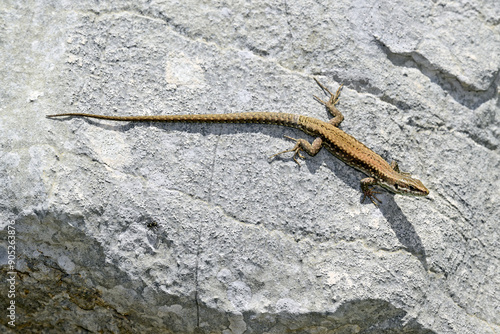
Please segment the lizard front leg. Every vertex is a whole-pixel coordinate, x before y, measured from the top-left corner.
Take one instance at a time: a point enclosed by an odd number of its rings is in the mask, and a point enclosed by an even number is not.
[[[290,152],[294,152],[293,159],[300,167],[300,163],[297,159],[297,157],[304,159],[306,158],[299,152],[303,151],[311,156],[315,156],[320,150],[322,145],[322,139],[319,137],[315,139],[312,143],[310,143],[304,139],[297,139],[287,136],[284,138],[290,139],[296,142],[295,146],[291,149],[286,150],[275,154],[270,157],[270,160],[277,156],[286,153]]]

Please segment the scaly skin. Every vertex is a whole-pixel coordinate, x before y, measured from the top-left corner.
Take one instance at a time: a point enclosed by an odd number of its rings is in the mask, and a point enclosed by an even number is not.
[[[400,172],[396,162],[389,163],[356,139],[338,128],[344,117],[335,105],[338,101],[342,85],[334,95],[324,86],[315,79],[319,86],[330,95],[330,99],[326,102],[314,96],[320,103],[324,104],[329,111],[334,117],[328,123],[311,117],[286,113],[266,112],[253,112],[222,114],[165,115],[155,116],[110,116],[81,113],[68,113],[48,115],[49,118],[66,116],[73,117],[85,117],[117,121],[148,122],[154,121],[159,122],[192,122],[215,123],[255,123],[279,125],[296,128],[316,138],[311,144],[304,139],[297,139],[286,137],[297,142],[293,148],[276,154],[271,157],[288,152],[294,152],[293,158],[295,162],[299,164],[297,157],[304,158],[301,154],[301,150],[312,156],[316,155],[323,146],[333,155],[347,164],[359,170],[368,176],[360,181],[363,194],[363,202],[367,196],[376,205],[380,200],[374,195],[378,193],[371,188],[377,185],[389,191],[397,194],[417,196],[425,196],[429,194],[428,189],[417,179],[411,177],[408,173]]]

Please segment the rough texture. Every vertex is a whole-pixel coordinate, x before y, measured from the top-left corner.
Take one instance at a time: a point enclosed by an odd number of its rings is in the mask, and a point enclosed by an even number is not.
[[[498,222],[500,215],[500,127],[499,123],[500,5],[499,1],[377,1],[373,6],[364,1],[164,1],[3,1],[0,5],[0,219],[3,237],[0,252],[3,273],[8,272],[8,223],[16,227],[16,328],[1,316],[1,332],[147,333],[500,333],[500,260]],[[121,115],[262,111],[294,112],[327,120],[327,111],[312,99],[312,94],[322,94],[311,77],[315,76],[333,89],[345,83],[339,106],[346,118],[341,127],[388,160],[398,160],[402,170],[417,175],[431,191],[430,197],[417,199],[383,194],[380,208],[361,202],[360,174],[323,151],[298,167],[287,156],[270,161],[267,157],[292,145],[283,135],[306,138],[299,130],[260,125],[135,124],[77,119],[47,120],[46,113],[81,112]],[[3,311],[11,300],[4,283],[0,303]]]

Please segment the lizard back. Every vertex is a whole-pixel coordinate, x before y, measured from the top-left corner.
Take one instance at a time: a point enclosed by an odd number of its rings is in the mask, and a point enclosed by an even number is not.
[[[329,123],[307,116],[300,116],[299,119],[300,124],[298,128],[304,132],[312,136],[323,138],[322,146],[326,148],[329,152],[348,165],[353,167],[370,176],[375,175],[388,174],[388,171],[392,172],[393,170],[387,162],[379,155],[352,136],[341,130],[337,127]]]

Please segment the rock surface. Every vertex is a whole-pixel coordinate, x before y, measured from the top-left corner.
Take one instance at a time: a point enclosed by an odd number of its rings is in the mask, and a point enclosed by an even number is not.
[[[0,301],[3,311],[15,301],[15,327],[2,315],[1,332],[66,333],[500,333],[500,245],[498,232],[500,212],[500,104],[499,100],[500,34],[500,3],[496,1],[379,1],[372,5],[365,1],[248,1],[220,2],[168,1],[4,1],[0,6],[0,207],[2,272],[9,277],[9,236],[15,235],[16,256],[15,297],[8,297],[5,283]],[[327,111],[311,98],[323,94],[311,78],[316,77],[333,89],[345,84],[338,107],[346,118],[341,127],[388,160],[398,160],[402,170],[417,175],[432,192],[426,199],[381,194],[381,207],[360,200],[359,180],[365,176],[332,157],[325,149],[299,168],[287,155],[270,161],[267,157],[292,145],[284,136],[308,138],[298,130],[262,125],[138,124],[79,119],[49,120],[44,115],[67,112],[85,112],[110,115],[142,115],[270,111],[291,112],[328,120]]]

